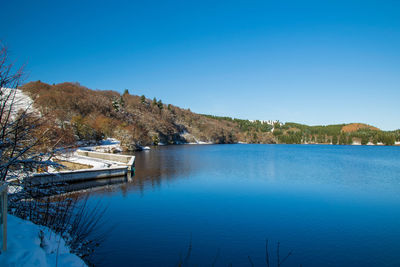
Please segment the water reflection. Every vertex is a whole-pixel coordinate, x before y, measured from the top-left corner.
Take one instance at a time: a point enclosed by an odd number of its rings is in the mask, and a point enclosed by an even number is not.
[[[325,186],[330,185],[367,191],[375,190],[377,186],[384,190],[399,191],[400,187],[399,164],[397,158],[398,148],[374,147],[328,146],[262,145],[204,145],[200,146],[186,145],[163,147],[156,147],[149,151],[136,152],[135,175],[130,183],[122,183],[119,188],[124,196],[130,191],[143,193],[147,190],[161,189],[162,185],[183,179],[191,179],[195,176],[207,176],[209,180],[228,177],[232,180],[257,180],[268,183],[273,183],[293,186],[294,184],[310,186]]]
[[[257,267],[265,264],[265,238],[284,243],[286,248],[294,250],[294,256],[289,259],[286,266],[298,266],[299,262],[306,266],[395,266],[400,260],[400,248],[396,245],[400,240],[400,232],[398,228],[400,221],[399,205],[400,201],[400,149],[396,147],[374,147],[254,145],[220,145],[216,146],[174,146],[155,148],[150,151],[136,153],[136,174],[131,182],[103,189],[104,193],[97,191],[108,205],[107,222],[118,225],[97,253],[101,255],[113,255],[108,259],[98,262],[98,266],[173,266],[179,259],[180,252],[187,251],[189,237],[193,237],[192,263],[202,266],[210,266],[217,251],[222,250],[216,266],[227,266],[231,262],[236,266],[249,266],[249,254]]]
[[[198,172],[202,168],[206,168],[204,160],[201,157],[201,153],[192,153],[194,152],[191,146],[182,145],[180,146],[156,147],[149,151],[136,152],[134,155],[136,156],[135,163],[135,175],[132,182],[123,185],[124,189],[122,190],[130,190],[143,192],[145,190],[151,188],[157,188],[161,187],[162,183],[172,181],[176,179],[181,179],[185,177],[189,177],[191,173]]]
[[[60,186],[59,190],[65,192],[74,192],[86,190],[88,189],[96,191],[99,191],[104,188],[107,188],[114,185],[115,186],[119,186],[123,185],[127,183],[127,177],[123,176],[119,177],[115,177],[99,179],[73,183],[67,183]]]

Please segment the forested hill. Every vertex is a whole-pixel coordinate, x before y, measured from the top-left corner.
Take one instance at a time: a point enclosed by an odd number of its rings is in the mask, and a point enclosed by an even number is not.
[[[33,98],[35,107],[55,123],[54,131],[56,135],[61,136],[64,143],[72,143],[79,140],[99,140],[106,137],[113,137],[121,140],[123,146],[128,149],[134,149],[138,146],[143,146],[153,144],[175,144],[191,142],[234,143],[241,141],[252,141],[246,139],[247,135],[242,132],[235,122],[217,119],[194,113],[189,110],[183,109],[170,104],[164,104],[161,100],[149,99],[144,96],[139,96],[132,94],[126,90],[122,95],[114,91],[92,90],[75,83],[63,83],[52,85],[38,81],[25,84],[21,89]],[[265,133],[264,142],[273,142],[272,133]]]
[[[385,132],[371,126],[363,124],[346,124],[322,126],[310,126],[294,123],[288,123],[253,121],[198,114],[155,99],[149,99],[144,96],[137,96],[126,90],[122,95],[115,91],[91,90],[77,83],[63,83],[51,85],[38,81],[25,84],[21,89],[34,99],[34,105],[54,126],[52,130],[54,138],[59,138],[62,143],[71,144],[84,140],[98,140],[108,137],[113,137],[121,140],[122,146],[129,150],[133,150],[140,146],[155,144],[172,144],[209,142],[214,143],[235,143],[239,142],[252,143],[286,143],[290,144],[311,143],[331,143],[335,144],[368,143],[393,145],[396,141],[400,141],[400,131]]]
[[[400,141],[400,130],[392,131],[383,131],[373,126],[360,123],[340,124],[336,125],[318,126],[311,126],[295,123],[286,123],[283,125],[277,125],[277,126],[273,133],[274,135],[280,143],[297,144],[303,143],[336,144],[344,145],[357,144],[365,145],[370,144],[394,145],[396,141]]]
[[[257,137],[264,132],[269,131],[273,132],[273,142],[284,144],[331,144],[348,145],[352,144],[371,145],[393,145],[397,142],[400,142],[400,130],[390,131],[383,131],[371,125],[360,123],[355,123],[331,125],[311,126],[297,123],[289,122],[283,124],[278,121],[274,122],[251,121],[236,119],[228,117],[219,117],[208,115],[206,116],[220,120],[236,123],[240,131],[246,133],[246,137],[249,134],[248,129],[256,129],[250,134],[255,136],[249,140],[254,143],[259,143],[261,138]]]

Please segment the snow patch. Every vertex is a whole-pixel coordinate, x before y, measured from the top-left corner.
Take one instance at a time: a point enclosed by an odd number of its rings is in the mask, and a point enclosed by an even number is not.
[[[64,239],[47,228],[33,224],[32,222],[21,219],[11,215],[7,215],[8,229],[8,234],[7,251],[0,253],[0,266],[31,266],[50,267],[58,265],[59,266],[86,266],[82,259],[75,255],[70,253],[69,249],[66,245]]]
[[[190,145],[197,144],[212,144],[212,142],[208,142],[200,141],[194,136],[186,131],[183,132],[179,135],[186,140],[191,140],[186,144],[192,144]]]
[[[211,142],[207,142],[199,141],[197,142],[193,142],[187,143],[185,144],[192,145],[204,145],[215,144]]]
[[[20,89],[2,88],[1,87],[1,91],[2,95],[0,99],[5,100],[9,94],[11,96],[10,97],[7,102],[7,108],[10,108],[11,103],[12,104],[11,109],[11,114],[13,118],[20,110],[22,110],[28,114],[35,114],[39,115],[41,113],[33,107],[33,103],[34,101],[26,94],[21,90]]]
[[[122,152],[122,148],[119,140],[112,138],[107,138],[107,139],[100,141],[100,143],[99,145],[91,146],[85,146],[79,147],[79,149],[91,151],[107,153],[117,153]]]

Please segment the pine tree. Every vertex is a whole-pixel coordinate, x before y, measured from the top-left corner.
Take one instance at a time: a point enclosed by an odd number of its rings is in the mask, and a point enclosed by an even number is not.
[[[163,104],[161,100],[160,99],[157,103],[157,107],[158,106],[160,110],[163,109]]]
[[[389,134],[388,134],[386,135],[385,135],[383,139],[384,139],[383,142],[384,144],[389,146],[390,145],[394,145],[395,143],[395,137],[393,135]]]
[[[120,111],[120,104],[119,102],[115,97],[112,101],[112,105],[115,111],[118,112]]]
[[[363,145],[367,145],[368,141],[369,143],[369,138],[365,135],[363,135],[361,139],[361,144]]]
[[[346,136],[343,134],[341,134],[339,138],[339,145],[345,145],[346,143]]]
[[[351,136],[349,135],[346,142],[347,145],[352,145],[353,141]]]

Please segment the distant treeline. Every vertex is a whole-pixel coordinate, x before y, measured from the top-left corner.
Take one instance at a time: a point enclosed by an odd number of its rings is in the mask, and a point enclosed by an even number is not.
[[[371,126],[363,124],[342,124],[323,126],[311,126],[295,123],[286,123],[281,126],[277,126],[273,133],[280,143],[294,144],[309,143],[328,143],[344,145],[353,143],[354,142],[358,142],[363,145],[370,143],[375,144],[394,145],[396,141],[400,141],[400,130],[392,131],[383,131]],[[358,125],[353,129],[351,129],[353,125]]]
[[[266,132],[270,132],[273,128],[273,126],[269,124],[261,122],[262,121],[257,120],[253,121],[228,117],[223,117],[211,115],[203,114],[205,116],[213,119],[229,121],[237,124],[238,125],[240,130],[245,132],[249,131]]]
[[[270,142],[274,142],[286,144],[303,144],[307,143],[330,144],[349,145],[357,142],[363,145],[370,143],[375,144],[394,145],[396,141],[400,141],[400,130],[392,131],[382,131],[375,127],[368,125],[359,123],[312,126],[292,122],[288,122],[284,124],[278,123],[271,125],[258,120],[252,121],[228,117],[208,115],[203,115],[218,120],[229,121],[236,124],[240,130],[242,132],[246,135],[251,135],[250,143],[259,143],[255,140],[263,133],[267,133],[273,131],[273,138]]]

